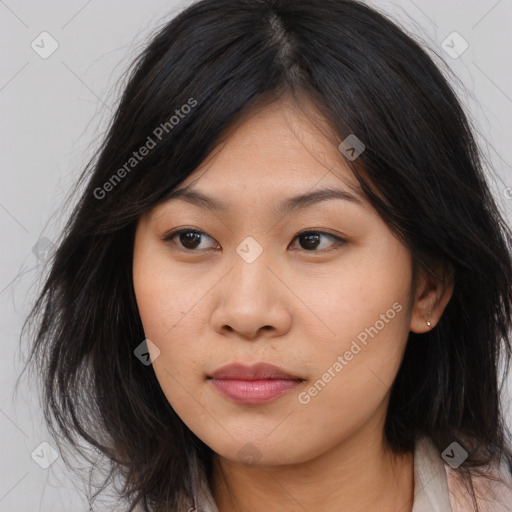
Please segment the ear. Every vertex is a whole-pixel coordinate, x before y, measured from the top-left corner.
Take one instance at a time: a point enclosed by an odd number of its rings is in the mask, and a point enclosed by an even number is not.
[[[449,264],[439,264],[433,267],[434,272],[439,275],[439,279],[431,276],[422,268],[418,270],[418,276],[414,292],[414,301],[412,309],[410,325],[409,330],[415,333],[424,333],[429,331],[436,326],[452,296],[454,287],[454,272],[453,267]],[[426,323],[430,321],[430,326]]]

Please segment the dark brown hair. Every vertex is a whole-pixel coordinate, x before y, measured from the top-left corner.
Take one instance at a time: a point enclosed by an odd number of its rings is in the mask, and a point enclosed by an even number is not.
[[[299,103],[304,98],[318,109],[338,136],[338,143],[353,133],[367,146],[363,154],[349,165],[375,208],[412,253],[416,264],[430,270],[432,260],[448,263],[454,268],[455,291],[438,325],[425,335],[410,334],[403,361],[393,386],[385,428],[386,439],[394,451],[411,451],[418,436],[429,435],[440,452],[456,440],[470,453],[458,472],[504,459],[512,472],[512,457],[500,406],[499,363],[509,366],[512,304],[512,235],[492,197],[482,171],[481,158],[465,114],[450,85],[428,55],[412,38],[381,14],[359,2],[350,0],[202,0],[191,5],[159,31],[135,62],[102,148],[81,176],[87,184],[71,216],[53,258],[50,272],[26,326],[34,328],[29,362],[38,372],[42,382],[45,417],[59,442],[67,441],[77,452],[83,439],[108,456],[110,475],[119,475],[128,510],[167,511],[177,509],[177,493],[191,493],[186,460],[194,452],[208,473],[212,451],[187,428],[168,403],[150,366],[142,365],[133,352],[145,337],[135,299],[131,274],[134,233],[139,217],[160,203],[203,162],[236,119],[254,105],[289,93]],[[126,165],[150,138],[154,145],[145,157]]]

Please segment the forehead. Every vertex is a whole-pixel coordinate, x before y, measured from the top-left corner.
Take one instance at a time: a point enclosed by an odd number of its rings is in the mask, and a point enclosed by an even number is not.
[[[306,105],[300,109],[290,100],[285,98],[246,112],[222,134],[219,144],[196,170],[182,182],[178,188],[192,186],[203,191],[207,190],[220,197],[237,195],[241,197],[261,194],[267,196],[291,196],[322,188],[339,189],[358,193],[363,198],[359,185],[338,148],[339,141],[333,131],[313,107]]]

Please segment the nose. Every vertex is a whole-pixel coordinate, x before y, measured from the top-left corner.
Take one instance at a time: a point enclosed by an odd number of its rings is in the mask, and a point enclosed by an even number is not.
[[[279,271],[272,267],[262,255],[250,264],[236,254],[233,259],[233,269],[216,288],[216,305],[211,318],[212,326],[216,332],[248,340],[256,340],[262,337],[275,337],[283,335],[290,329],[292,305],[290,301],[292,295],[279,277]]]

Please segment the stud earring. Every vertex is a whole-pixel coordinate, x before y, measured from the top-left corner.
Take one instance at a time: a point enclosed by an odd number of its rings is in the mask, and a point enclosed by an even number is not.
[[[431,323],[428,319],[426,322],[427,326],[429,326],[430,328],[431,324]],[[429,313],[428,317],[430,317],[431,313]]]

